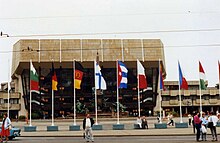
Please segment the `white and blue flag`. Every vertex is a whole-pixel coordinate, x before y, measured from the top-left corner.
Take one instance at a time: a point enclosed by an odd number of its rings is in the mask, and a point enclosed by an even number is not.
[[[106,83],[102,75],[100,66],[98,64],[95,60],[94,63],[95,68],[94,66],[95,70],[95,89],[99,89],[106,90],[107,88],[106,87]]]
[[[118,87],[121,88],[127,88],[127,84],[128,80],[127,79],[127,75],[128,71],[125,65],[125,64],[120,61],[118,61]]]

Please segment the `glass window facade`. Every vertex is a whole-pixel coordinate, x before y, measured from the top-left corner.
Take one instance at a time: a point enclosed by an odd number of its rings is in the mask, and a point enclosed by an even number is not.
[[[73,90],[73,68],[64,68],[61,66],[55,70],[57,76],[58,84],[58,90],[54,92],[55,102],[55,117],[60,117],[64,114],[66,116],[71,116],[73,113]],[[39,75],[39,82],[40,94],[32,93],[33,112],[35,112],[45,117],[50,117],[51,113],[51,78],[52,74],[51,72],[51,68],[38,68],[37,71]],[[77,113],[83,113],[87,112],[94,113],[94,68],[83,68],[83,78],[81,84],[81,89],[76,89],[76,109]],[[116,94],[116,68],[102,68],[101,72],[107,84],[107,90],[101,91],[99,90],[97,91],[98,111],[105,113],[111,113],[115,111],[116,99],[117,99]],[[136,68],[128,68],[128,89],[119,89],[119,100],[124,112],[126,112],[132,116],[137,114],[137,109],[138,105],[137,100],[137,72]],[[146,73],[148,86],[147,90],[140,90],[141,106],[141,111],[143,115],[148,115],[149,111],[153,111],[153,109],[156,104],[157,91],[158,69],[156,68],[147,68]],[[26,109],[29,109],[29,95],[30,97],[29,88],[29,70],[24,70],[22,73],[22,82],[24,94],[25,104]]]

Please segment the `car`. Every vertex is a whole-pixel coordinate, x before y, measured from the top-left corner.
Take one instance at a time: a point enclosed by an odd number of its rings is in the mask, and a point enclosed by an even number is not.
[[[11,140],[16,137],[20,136],[21,130],[20,128],[16,128],[12,126],[12,129],[10,131],[9,140]],[[2,122],[0,122],[0,131],[1,133],[2,126]]]

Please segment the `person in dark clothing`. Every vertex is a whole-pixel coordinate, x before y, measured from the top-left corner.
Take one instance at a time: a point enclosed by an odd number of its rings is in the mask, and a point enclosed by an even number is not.
[[[196,135],[196,141],[201,141],[199,140],[200,138],[200,134],[201,124],[202,122],[200,118],[200,113],[196,113],[198,114],[194,116],[194,122],[197,134]]]
[[[94,123],[94,122],[93,118],[90,118],[90,114],[87,114],[85,119],[84,117],[83,124],[83,128],[85,132],[85,139],[88,143],[90,141],[94,142],[93,134],[92,131],[92,127]]]
[[[145,129],[147,128],[148,130],[148,124],[147,120],[145,116],[143,116],[142,119],[142,128]]]

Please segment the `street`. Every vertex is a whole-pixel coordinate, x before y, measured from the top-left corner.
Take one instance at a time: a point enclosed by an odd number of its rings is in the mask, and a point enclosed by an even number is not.
[[[95,143],[113,143],[111,142],[118,143],[133,143],[137,142],[142,143],[146,142],[149,143],[155,143],[159,142],[168,143],[187,143],[196,142],[195,140],[195,136],[131,136],[127,137],[123,136],[125,137],[95,137]],[[29,142],[38,143],[81,143],[79,142],[83,143],[86,141],[81,137],[19,137],[14,140],[9,142],[20,143],[31,143]],[[212,142],[211,141],[211,139],[208,135],[206,143]]]

